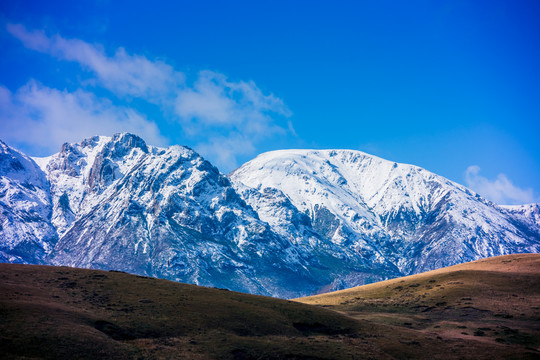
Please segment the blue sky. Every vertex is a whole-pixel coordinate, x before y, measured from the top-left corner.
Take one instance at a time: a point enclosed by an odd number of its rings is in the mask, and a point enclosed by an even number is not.
[[[94,134],[110,135],[119,131],[135,132],[154,145],[184,144],[193,147],[226,173],[264,151],[285,148],[344,148],[360,150],[395,161],[418,165],[469,187],[496,202],[510,204],[540,202],[540,1],[361,1],[339,2],[291,1],[165,1],[102,1],[88,2],[0,1],[0,139],[34,156],[54,154],[64,141],[77,141]]]

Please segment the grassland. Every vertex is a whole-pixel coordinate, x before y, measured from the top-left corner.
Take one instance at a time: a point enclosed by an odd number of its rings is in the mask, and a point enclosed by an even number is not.
[[[43,266],[0,264],[0,359],[14,359],[397,359],[409,358],[438,359],[460,358],[483,359],[506,358],[539,358],[540,255],[519,255],[492,259],[324,295],[290,301],[207,288],[115,272]]]
[[[540,358],[540,254],[521,254],[496,257],[450,267],[411,276],[390,280],[331,293],[297,299],[297,301],[338,311],[358,320],[368,321],[374,325],[387,325],[393,327],[398,334],[407,328],[427,337],[435,337],[444,342],[448,358],[458,358],[465,355],[460,349],[471,349],[470,358],[481,357],[487,346],[492,358]]]

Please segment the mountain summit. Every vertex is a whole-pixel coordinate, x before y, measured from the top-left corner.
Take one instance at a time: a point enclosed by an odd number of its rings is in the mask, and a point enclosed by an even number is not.
[[[295,297],[344,288],[495,255],[525,252],[540,252],[539,206],[503,207],[492,204],[466,188],[418,167],[390,162],[361,152],[344,150],[288,150],[266,153],[247,163],[227,177],[192,149],[180,146],[161,148],[147,145],[139,136],[123,133],[112,137],[96,136],[77,143],[65,143],[58,154],[43,158],[31,158],[0,142],[0,261],[59,265],[123,271],[208,286],[281,297]]]
[[[313,229],[331,245],[339,246],[345,258],[360,257],[375,263],[393,264],[403,276],[491,256],[523,252],[538,252],[540,248],[539,210],[537,204],[519,207],[503,207],[495,205],[463,186],[416,166],[391,162],[359,151],[345,150],[280,150],[262,154],[233,172],[230,177],[239,188],[246,187],[257,191],[245,192],[247,203],[259,211],[259,218],[272,224],[287,224],[280,207],[272,204],[273,198],[258,197],[257,193],[278,192],[288,199],[294,208],[308,217]]]
[[[49,181],[53,206],[51,222],[57,230],[59,239],[46,261],[56,265],[118,270],[202,285],[224,287],[246,292],[283,296],[294,296],[297,281],[304,283],[311,292],[319,286],[306,271],[310,262],[301,258],[286,240],[274,233],[269,225],[259,220],[257,215],[236,193],[229,180],[214,167],[190,148],[178,146],[160,148],[149,146],[140,138],[131,134],[118,134],[113,137],[94,137],[77,144],[65,144],[59,153],[47,158],[38,160]]]

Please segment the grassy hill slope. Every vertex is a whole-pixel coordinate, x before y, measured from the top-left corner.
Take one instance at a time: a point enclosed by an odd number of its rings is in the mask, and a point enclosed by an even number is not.
[[[539,291],[540,255],[520,255],[487,260],[329,294],[291,301],[183,284],[123,273],[61,267],[6,264],[0,264],[0,359],[74,359],[393,359],[412,358],[435,359],[464,358],[484,359],[505,358],[538,358]]]
[[[385,281],[335,292],[297,299],[300,302],[332,309],[348,315],[356,319],[369,321],[375,325],[392,325],[398,333],[404,329],[411,329],[429,336],[435,336],[444,342],[453,354],[460,353],[460,348],[478,348],[479,354],[485,346],[490,346],[492,357],[497,358],[528,356],[540,359],[540,254],[520,254],[490,258],[445,268],[416,275]]]

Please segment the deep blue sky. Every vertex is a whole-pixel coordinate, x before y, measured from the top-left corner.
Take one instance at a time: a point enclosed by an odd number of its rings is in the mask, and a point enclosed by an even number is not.
[[[69,131],[75,141],[90,132],[108,132],[148,128],[147,123],[153,123],[157,129],[139,135],[159,145],[184,144],[197,149],[226,172],[264,151],[282,148],[353,148],[399,162],[415,164],[463,184],[500,203],[540,202],[540,1],[446,1],[363,1],[335,2],[291,1],[104,1],[88,2],[0,1],[0,86],[3,87],[0,138],[32,155],[46,155],[59,148],[62,129],[67,127],[58,117],[69,117],[71,121],[95,122],[95,126],[81,126]],[[120,76],[109,81],[111,75],[79,54],[74,40],[82,41],[115,64],[118,48],[124,48],[128,62],[139,55],[149,63],[165,65],[166,73],[180,74],[181,80],[164,83],[155,93],[133,90],[134,79]],[[44,127],[25,138],[16,127],[32,127],[43,120]],[[127,120],[109,126],[94,119],[100,116],[112,119],[119,114]],[[132,109],[145,125],[122,126],[133,121],[128,109]],[[23,39],[26,34],[35,40],[42,33],[41,46]],[[89,114],[77,119],[80,106]],[[153,82],[153,73],[140,81]],[[195,84],[207,79],[206,87]],[[212,75],[197,75],[209,69]],[[57,35],[68,44],[55,41]],[[192,99],[200,101],[194,109]]]

